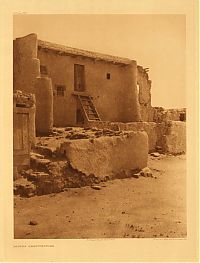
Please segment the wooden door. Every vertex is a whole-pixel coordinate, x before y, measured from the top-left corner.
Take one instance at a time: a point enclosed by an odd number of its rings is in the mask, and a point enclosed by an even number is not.
[[[85,70],[84,65],[75,64],[74,67],[74,90],[77,91],[85,91]]]
[[[14,166],[20,166],[29,165],[30,161],[30,150],[29,131],[29,114],[27,113],[22,111],[27,109],[20,109],[15,111],[14,113],[13,132],[13,142],[14,162]]]

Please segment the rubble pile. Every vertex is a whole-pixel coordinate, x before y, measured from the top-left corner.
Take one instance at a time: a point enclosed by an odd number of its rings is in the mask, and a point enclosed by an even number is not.
[[[32,149],[30,161],[30,169],[24,170],[21,171],[21,177],[14,182],[14,193],[26,197],[30,197],[34,195],[41,195],[61,192],[68,188],[72,188],[97,185],[102,182],[113,179],[125,178],[129,177],[134,178],[138,178],[145,175],[140,173],[141,169],[136,169],[133,167],[137,160],[133,155],[132,158],[129,162],[130,169],[128,170],[119,168],[119,169],[112,173],[107,173],[107,165],[96,165],[96,170],[92,171],[91,167],[87,167],[84,158],[89,159],[93,162],[96,157],[98,162],[99,160],[98,154],[102,155],[101,150],[105,155],[105,159],[108,153],[110,158],[114,159],[108,162],[108,168],[110,165],[111,172],[116,166],[115,156],[111,152],[111,148],[115,153],[118,146],[122,151],[118,153],[124,155],[127,148],[124,143],[129,145],[131,153],[133,148],[128,141],[135,145],[134,150],[135,154],[138,155],[137,144],[141,146],[144,152],[144,147],[138,141],[141,135],[138,133],[127,131],[113,131],[108,129],[69,127],[66,128],[54,128],[52,134],[48,137],[38,137],[34,148]],[[69,143],[76,152],[76,145],[81,144],[83,153],[79,161],[74,165],[74,160],[72,154],[67,156],[65,151],[62,151],[62,146]],[[92,154],[92,160],[88,150],[90,148],[85,147],[89,144],[95,147],[96,152]],[[105,170],[105,174],[103,176],[99,176],[99,168],[101,171]],[[124,157],[121,155],[121,159],[118,163],[119,167]],[[136,136],[136,142],[132,142],[132,137]],[[87,171],[86,173],[80,166],[83,165]],[[143,156],[147,154],[141,153],[141,149],[139,152]],[[104,147],[105,142],[107,146]],[[68,159],[69,156],[72,160]],[[98,149],[101,151],[98,153]]]

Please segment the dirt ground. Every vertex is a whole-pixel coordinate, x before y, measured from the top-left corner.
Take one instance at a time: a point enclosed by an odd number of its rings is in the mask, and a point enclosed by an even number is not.
[[[14,197],[14,232],[15,238],[22,239],[43,239],[47,238],[56,239],[79,238],[165,238],[185,238],[187,234],[186,223],[186,159],[185,155],[177,156],[167,156],[157,158],[149,156],[149,166],[156,178],[146,177],[119,179],[100,184],[102,186],[100,190],[96,190],[88,186],[80,188],[71,188],[64,192],[28,198]],[[32,226],[29,221],[32,221]]]

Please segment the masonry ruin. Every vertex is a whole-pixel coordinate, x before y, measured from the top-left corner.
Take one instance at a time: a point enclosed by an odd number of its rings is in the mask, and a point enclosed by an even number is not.
[[[155,152],[177,154],[184,153],[186,149],[186,109],[176,109],[166,110],[160,107],[151,107],[151,81],[148,75],[148,69],[138,65],[135,60],[107,55],[63,46],[39,40],[36,34],[31,34],[14,40],[14,53],[13,57],[14,71],[14,97],[18,102],[14,102],[14,161],[15,180],[21,173],[21,178],[25,185],[30,184],[29,191],[26,187],[26,196],[34,193],[41,194],[60,191],[67,187],[72,187],[96,183],[102,180],[113,178],[133,176],[147,166],[148,153]],[[21,112],[28,114],[26,120],[21,121],[17,114]],[[16,185],[16,192],[24,191],[23,182]],[[24,169],[23,162],[28,169]],[[22,97],[25,102],[21,103]]]

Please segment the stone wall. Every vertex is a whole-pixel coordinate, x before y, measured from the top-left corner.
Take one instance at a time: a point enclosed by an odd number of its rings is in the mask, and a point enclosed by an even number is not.
[[[87,140],[89,139],[76,140],[69,142],[65,142],[61,145],[60,150],[63,155],[64,153],[66,157],[73,169],[75,169],[89,176],[94,175],[101,178],[105,178],[107,176],[113,178],[122,173],[128,173],[135,170],[140,170],[147,166],[148,152],[148,138],[146,132],[131,132],[123,136],[117,136],[109,137],[109,136],[93,139]]]

